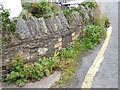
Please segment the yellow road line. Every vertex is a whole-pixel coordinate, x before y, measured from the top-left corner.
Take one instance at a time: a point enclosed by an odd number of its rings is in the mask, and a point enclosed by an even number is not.
[[[91,88],[93,80],[95,76],[99,69],[100,65],[104,59],[103,54],[104,56],[104,52],[105,52],[109,42],[112,31],[112,27],[110,26],[107,31],[107,36],[103,44],[103,45],[98,53],[98,54],[94,61],[92,65],[89,69],[86,75],[82,84],[82,87],[80,88]]]

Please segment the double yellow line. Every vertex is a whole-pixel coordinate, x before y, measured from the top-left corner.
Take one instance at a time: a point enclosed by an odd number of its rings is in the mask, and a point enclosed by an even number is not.
[[[81,88],[91,88],[92,87],[92,83],[94,78],[96,74],[99,70],[100,65],[104,59],[104,56],[103,56],[105,52],[109,42],[111,35],[112,31],[112,27],[110,26],[107,31],[107,36],[103,44],[103,45],[98,53],[98,54],[94,61],[92,65],[89,69],[85,77]]]

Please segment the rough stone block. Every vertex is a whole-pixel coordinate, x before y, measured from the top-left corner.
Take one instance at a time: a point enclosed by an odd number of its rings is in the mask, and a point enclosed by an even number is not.
[[[54,31],[52,27],[51,20],[50,18],[49,18],[45,20],[46,26],[47,27],[49,32],[52,33],[54,33]]]
[[[74,32],[71,34],[73,38],[74,35],[75,37],[75,32]]]
[[[18,34],[19,38],[23,39],[28,38],[29,38],[30,34],[29,29],[27,26],[26,21],[20,18],[17,18],[16,32]]]
[[[63,47],[59,47],[58,50],[61,50],[62,48]]]
[[[72,41],[72,37],[71,34],[69,34],[63,37],[63,42],[62,40],[63,44],[62,47],[65,48],[66,48],[71,41]]]
[[[44,33],[48,33],[48,29],[45,22],[44,18],[39,18],[40,28],[41,26],[41,31]]]
[[[57,48],[61,46],[62,48],[62,42],[60,42],[56,44],[55,43],[54,48]]]
[[[57,16],[55,16],[58,27],[59,30],[62,30],[63,28],[60,18]]]
[[[61,40],[62,42],[62,37],[60,38],[58,38],[59,43]]]
[[[66,18],[63,13],[64,12],[59,12],[58,15],[59,19],[60,18],[63,28],[68,28],[69,26],[69,25]]]
[[[36,26],[35,22],[31,19],[28,19],[26,22],[29,29],[29,31],[31,35],[32,36],[36,36],[37,34],[36,30],[37,32],[36,27]]]
[[[40,30],[41,27],[40,26],[39,20],[35,17],[31,16],[31,19],[35,22],[36,30],[36,35],[41,35],[42,33]]]
[[[72,39],[73,41],[76,40],[78,39],[76,38],[78,38],[80,34],[79,33],[75,35]]]
[[[47,48],[39,48],[38,51],[38,55],[42,55],[46,53],[48,50]]]

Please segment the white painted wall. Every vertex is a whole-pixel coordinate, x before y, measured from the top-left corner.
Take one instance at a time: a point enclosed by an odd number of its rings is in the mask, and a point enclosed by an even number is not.
[[[17,17],[19,16],[22,10],[21,0],[0,0],[0,4],[2,4],[3,5],[5,9],[10,9],[10,18]]]
[[[75,1],[70,1],[70,4],[79,3],[81,3],[85,1],[83,0],[73,0]],[[78,7],[78,5],[69,5],[72,7]]]

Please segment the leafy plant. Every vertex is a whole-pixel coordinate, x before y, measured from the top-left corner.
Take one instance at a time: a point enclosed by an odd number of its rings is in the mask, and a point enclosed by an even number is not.
[[[106,33],[106,29],[102,26],[89,25],[82,31],[86,33],[84,39],[83,37],[82,41],[84,44],[86,49],[90,49],[94,47],[95,46],[100,43],[101,39],[105,37],[106,36],[105,31]]]
[[[73,49],[67,48],[63,48],[61,51],[61,57],[68,58],[74,58],[75,56]]]
[[[72,13],[73,10],[71,9],[67,9],[63,11],[64,15],[66,16]]]
[[[60,10],[58,8],[52,5],[49,5],[49,7],[51,11],[52,12],[56,13]]]
[[[8,83],[11,83],[16,82],[16,85],[21,86],[25,85],[25,83],[29,81],[33,81],[40,80],[41,77],[45,76],[49,76],[56,67],[58,67],[58,63],[60,62],[60,58],[59,60],[58,55],[60,53],[56,52],[55,52],[53,57],[46,58],[44,57],[39,59],[38,62],[30,63],[32,62],[24,64],[24,60],[27,59],[22,55],[20,54],[16,55],[16,57],[11,61],[11,65],[12,69],[11,67],[10,70],[6,77],[5,81]]]
[[[74,8],[70,8],[75,11],[80,11],[82,9],[79,7],[72,7]]]
[[[105,21],[104,27],[108,28],[109,26],[110,28],[110,22],[108,18],[106,18]]]
[[[110,22],[108,18],[106,17],[96,17],[94,21],[94,24],[100,26],[105,26],[103,27],[108,28],[110,26]]]
[[[2,33],[3,39],[1,40],[5,43],[7,43],[11,41],[11,37],[10,36],[15,34],[16,22],[18,21],[14,20],[12,21],[9,19],[10,13],[8,9],[4,9],[2,5],[1,4],[0,9],[1,13],[0,14],[2,24],[1,22],[0,24],[2,31],[0,33]]]
[[[31,7],[31,3],[23,2],[22,3],[22,7],[27,10]]]
[[[63,12],[68,21],[68,23],[72,22],[72,17],[69,15],[72,14],[73,11],[75,11],[79,12],[80,16],[82,16],[83,23],[85,20],[85,14],[81,11],[81,7],[74,7],[70,9],[67,9],[63,10]]]
[[[94,2],[84,2],[78,5],[81,6],[86,6],[86,5],[90,8],[95,8],[96,7],[96,3]]]
[[[37,2],[33,3],[23,3],[23,5],[22,5],[24,9],[28,10],[28,12],[32,13],[32,15],[38,18],[45,16],[43,17],[48,16],[50,15],[50,14],[54,12],[55,13],[56,13],[60,10],[58,8],[52,5],[49,5],[48,2]]]

